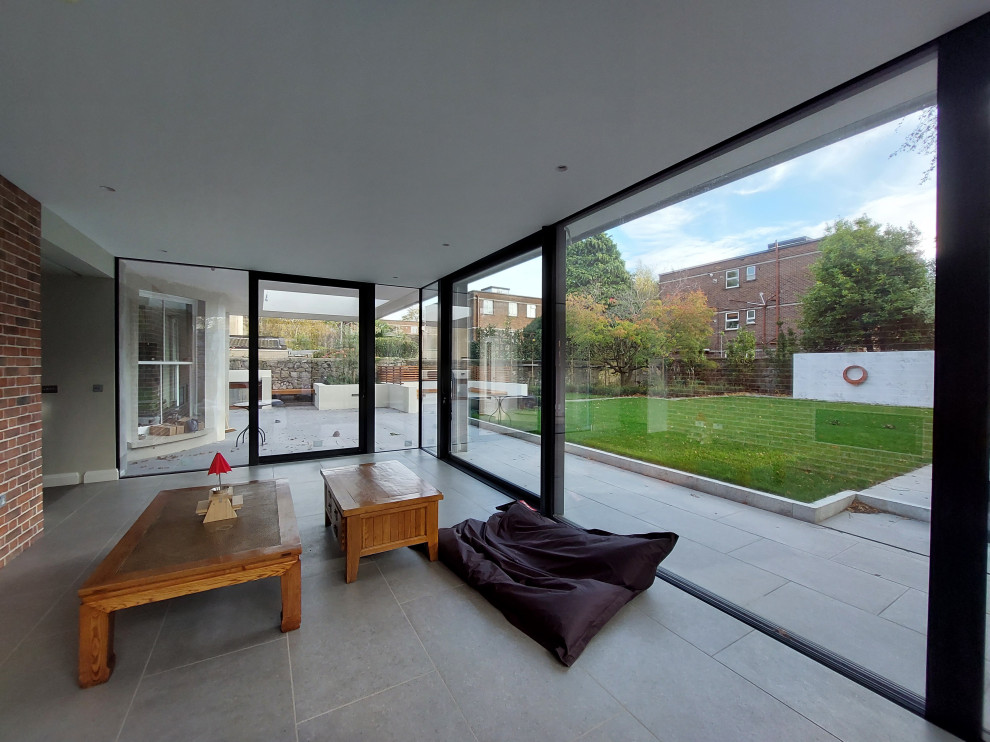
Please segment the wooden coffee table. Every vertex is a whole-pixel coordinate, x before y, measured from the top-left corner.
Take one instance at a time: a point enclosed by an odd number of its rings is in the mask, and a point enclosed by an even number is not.
[[[301,624],[300,541],[287,480],[276,480],[234,485],[235,494],[244,496],[237,518],[205,524],[201,515],[195,515],[197,502],[208,497],[209,486],[161,491],[79,590],[79,685],[84,688],[108,681],[113,668],[113,627],[115,611],[157,601],[269,577],[280,577],[282,602],[281,631],[296,630]]]
[[[357,579],[359,557],[426,542],[431,561],[437,560],[438,544],[438,502],[444,497],[437,489],[425,482],[398,461],[386,461],[321,470],[325,485],[325,525],[332,528],[346,556],[346,583]]]

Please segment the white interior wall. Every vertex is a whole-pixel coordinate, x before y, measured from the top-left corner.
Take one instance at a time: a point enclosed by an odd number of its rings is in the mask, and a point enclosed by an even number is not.
[[[112,279],[42,274],[42,385],[57,385],[59,392],[42,394],[43,448],[43,473],[46,486],[112,479],[117,477],[115,454],[114,283]],[[93,392],[94,384],[102,384],[103,392]]]

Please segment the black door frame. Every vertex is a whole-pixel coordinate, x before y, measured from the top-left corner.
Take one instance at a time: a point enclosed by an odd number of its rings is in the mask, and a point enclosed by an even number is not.
[[[375,285],[368,283],[301,276],[252,270],[248,272],[249,334],[249,382],[248,386],[249,416],[249,465],[289,462],[362,454],[374,451],[374,363],[374,303]],[[261,455],[257,432],[259,420],[258,394],[259,384],[258,364],[259,286],[262,281],[269,281],[357,290],[359,305],[359,345],[358,356],[359,370],[358,445],[347,449],[309,451],[305,452]]]

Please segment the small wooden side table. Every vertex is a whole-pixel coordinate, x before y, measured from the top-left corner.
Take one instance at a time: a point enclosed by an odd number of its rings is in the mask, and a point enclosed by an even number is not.
[[[438,553],[438,502],[444,497],[438,490],[424,481],[398,461],[386,461],[321,470],[325,485],[325,525],[332,528],[346,556],[346,583],[357,580],[359,557],[421,543],[427,543],[431,561],[436,561]]]

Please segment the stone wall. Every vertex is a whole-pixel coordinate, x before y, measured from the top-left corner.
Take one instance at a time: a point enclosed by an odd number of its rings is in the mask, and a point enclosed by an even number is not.
[[[290,357],[286,359],[268,360],[259,360],[259,367],[271,371],[273,392],[283,389],[310,389],[314,383],[322,383],[329,376],[334,383],[357,382],[356,369],[352,370],[355,365],[352,361],[335,358]],[[248,358],[231,357],[229,366],[231,370],[248,369]],[[351,377],[347,378],[350,371]]]

